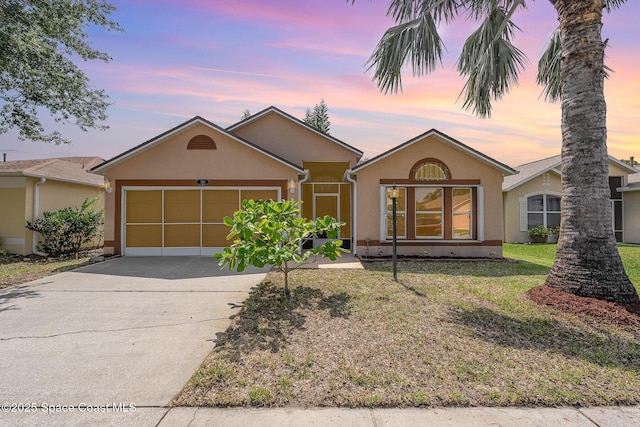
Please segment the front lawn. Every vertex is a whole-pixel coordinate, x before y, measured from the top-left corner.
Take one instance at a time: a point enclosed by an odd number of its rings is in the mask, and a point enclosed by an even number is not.
[[[526,247],[527,262],[462,262],[404,261],[399,263],[399,283],[392,280],[391,262],[366,262],[366,270],[300,270],[291,274],[292,299],[286,303],[282,298],[282,276],[272,272],[247,300],[240,314],[173,404],[201,406],[416,406],[603,405],[640,403],[640,327],[619,326],[588,317],[565,314],[531,302],[523,295],[528,289],[542,284],[549,269],[548,257]],[[514,257],[519,247],[505,246],[505,256]],[[640,248],[629,248],[629,257],[640,260]]]
[[[529,262],[551,268],[555,258],[556,244],[504,244],[503,248],[505,257]],[[619,245],[618,249],[627,273],[635,287],[640,293],[640,246]]]
[[[90,256],[83,256],[78,258],[58,259],[49,259],[33,255],[31,258],[17,256],[3,255],[0,258],[0,289],[13,285],[20,284],[61,272],[70,270],[90,264]]]

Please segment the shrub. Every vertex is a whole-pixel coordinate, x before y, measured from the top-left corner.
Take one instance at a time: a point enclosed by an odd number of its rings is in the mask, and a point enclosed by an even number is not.
[[[100,229],[104,222],[104,210],[95,211],[95,205],[99,199],[97,198],[92,200],[85,199],[80,207],[72,208],[68,207],[54,212],[44,212],[42,218],[37,219],[33,222],[27,221],[26,228],[40,234],[42,239],[37,249],[51,256],[58,256],[64,254],[77,254],[83,245],[100,236]]]
[[[537,227],[533,227],[528,230],[528,233],[530,237],[547,237],[549,234],[549,229],[543,226],[535,226]]]

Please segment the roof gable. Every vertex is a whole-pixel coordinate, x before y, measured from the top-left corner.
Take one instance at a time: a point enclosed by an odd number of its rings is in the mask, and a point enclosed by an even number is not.
[[[508,166],[490,157],[435,129],[432,129],[405,142],[358,165],[351,170],[354,172],[361,170],[395,153],[405,149],[418,142],[430,136],[435,136],[444,143],[453,147],[487,164],[496,169],[500,170],[504,174],[508,176],[517,172]]]
[[[546,172],[550,172],[561,175],[561,166],[562,164],[561,155],[557,155],[552,157],[546,158],[514,167],[518,174],[506,177],[503,182],[503,191],[509,191],[524,184]],[[609,162],[614,164],[631,174],[636,173],[637,170],[613,157],[614,156],[609,155]]]
[[[319,131],[313,127],[283,111],[274,106],[271,106],[225,129],[230,132],[234,132],[244,127],[259,121],[270,115],[275,114],[280,116],[287,120],[292,122],[325,139],[329,142],[345,149],[356,155],[358,159],[363,155],[362,151],[332,136]]]
[[[98,173],[103,172],[139,154],[159,145],[177,135],[199,124],[206,126],[230,138],[235,141],[261,153],[274,160],[294,169],[299,172],[303,172],[302,168],[289,161],[254,144],[234,134],[229,132],[217,125],[199,116],[196,116],[191,119],[151,139],[118,155],[94,168],[91,170]]]

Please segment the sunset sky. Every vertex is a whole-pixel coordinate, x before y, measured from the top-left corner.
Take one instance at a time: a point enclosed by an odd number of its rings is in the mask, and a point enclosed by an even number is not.
[[[463,20],[441,30],[447,51],[442,68],[430,75],[414,78],[408,68],[403,75],[403,93],[384,95],[378,90],[364,64],[384,31],[394,23],[386,16],[387,0],[357,0],[354,6],[344,0],[166,0],[117,0],[110,2],[119,8],[112,16],[126,31],[121,33],[90,29],[92,45],[111,54],[111,63],[93,62],[79,64],[95,85],[108,91],[111,103],[107,131],[82,132],[68,125],[60,130],[74,142],[69,146],[58,146],[37,142],[19,142],[15,132],[0,135],[0,152],[7,153],[8,160],[87,155],[110,158],[197,115],[224,127],[239,121],[245,108],[254,113],[273,105],[302,120],[305,110],[324,99],[329,108],[331,135],[362,150],[370,158],[433,127],[510,166],[560,154],[560,104],[547,104],[541,97],[541,88],[534,83],[537,61],[551,32],[557,25],[556,13],[548,0],[528,1],[529,8],[514,17],[521,30],[514,43],[527,54],[529,63],[517,86],[501,101],[495,103],[491,119],[479,119],[461,108],[462,102],[457,98],[464,85],[455,68],[462,43],[476,23]],[[603,38],[609,38],[605,63],[614,70],[605,86],[608,111],[608,152],[618,158],[640,157],[640,132],[637,128],[640,115],[640,2],[629,0],[621,9],[605,16]]]

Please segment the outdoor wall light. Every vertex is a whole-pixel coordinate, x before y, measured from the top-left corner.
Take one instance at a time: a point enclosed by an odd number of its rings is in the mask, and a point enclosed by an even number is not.
[[[289,191],[291,194],[295,193],[296,189],[296,184],[293,179],[289,179],[291,180],[288,183],[288,187]]]
[[[112,193],[113,189],[111,185],[111,183],[108,178],[105,177],[103,186],[106,192],[108,193]]]
[[[199,185],[204,186],[208,184],[210,180],[202,178],[201,179],[197,179],[196,182]]]

